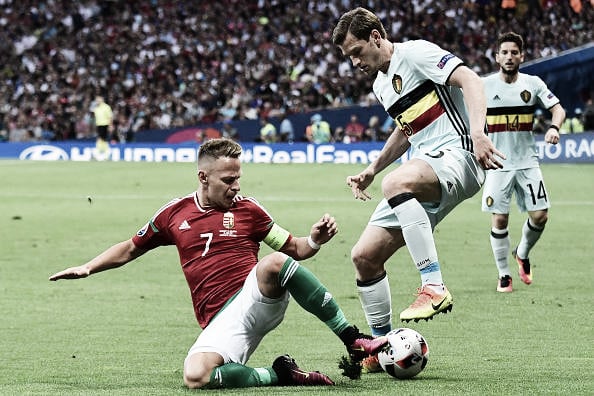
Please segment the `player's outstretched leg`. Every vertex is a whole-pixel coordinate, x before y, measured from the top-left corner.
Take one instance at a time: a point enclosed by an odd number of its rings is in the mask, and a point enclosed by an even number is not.
[[[279,385],[288,386],[309,386],[334,385],[334,383],[328,376],[317,371],[307,372],[298,367],[294,359],[288,355],[284,355],[277,357],[273,363],[272,367],[279,379]]]

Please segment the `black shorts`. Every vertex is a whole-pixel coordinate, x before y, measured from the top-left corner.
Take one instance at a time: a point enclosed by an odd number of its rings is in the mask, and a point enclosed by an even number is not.
[[[97,126],[96,129],[98,137],[105,141],[109,140],[108,139],[108,126],[106,125],[100,125],[102,126]]]

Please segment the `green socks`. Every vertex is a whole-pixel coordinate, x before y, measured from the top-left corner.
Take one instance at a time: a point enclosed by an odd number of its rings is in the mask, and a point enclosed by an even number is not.
[[[281,286],[286,288],[301,307],[313,314],[326,324],[334,333],[338,335],[345,329],[350,326],[341,310],[333,297],[314,274],[306,268],[302,266],[292,258],[288,258],[285,262],[280,272],[279,277]]]
[[[265,386],[274,385],[278,383],[278,378],[272,367],[260,368],[253,368],[236,363],[230,363],[217,367],[213,370],[210,379],[210,383],[205,387],[210,389],[219,388],[239,388]]]

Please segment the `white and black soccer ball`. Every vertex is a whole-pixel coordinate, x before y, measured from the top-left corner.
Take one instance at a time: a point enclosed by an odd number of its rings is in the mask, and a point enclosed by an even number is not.
[[[427,342],[421,334],[414,330],[409,328],[399,328],[391,331],[386,335],[388,339],[388,344],[378,354],[378,359],[383,370],[393,377],[400,379],[406,379],[414,377],[424,369],[428,360],[429,350]]]

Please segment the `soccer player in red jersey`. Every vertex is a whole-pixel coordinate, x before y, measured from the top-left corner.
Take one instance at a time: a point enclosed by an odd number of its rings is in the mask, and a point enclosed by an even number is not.
[[[273,385],[334,385],[333,381],[323,373],[302,371],[289,355],[278,356],[271,367],[252,368],[245,365],[265,335],[277,327],[283,319],[291,296],[305,309],[319,318],[343,341],[350,356],[343,368],[346,375],[356,379],[360,373],[360,360],[378,351],[387,342],[385,338],[374,338],[362,334],[348,322],[332,295],[310,271],[298,262],[311,257],[338,232],[335,218],[326,213],[311,228],[310,236],[297,238],[276,224],[270,214],[253,198],[239,195],[241,171],[241,146],[229,139],[212,139],[199,148],[198,163],[198,190],[186,196],[173,200],[159,209],[153,217],[132,238],[114,245],[83,265],[69,268],[50,276],[50,280],[83,278],[95,273],[121,266],[160,246],[175,245],[179,251],[180,262],[190,290],[197,320],[203,330],[188,352],[184,365],[184,383],[190,388],[234,388]],[[260,241],[276,251],[258,260]]]

